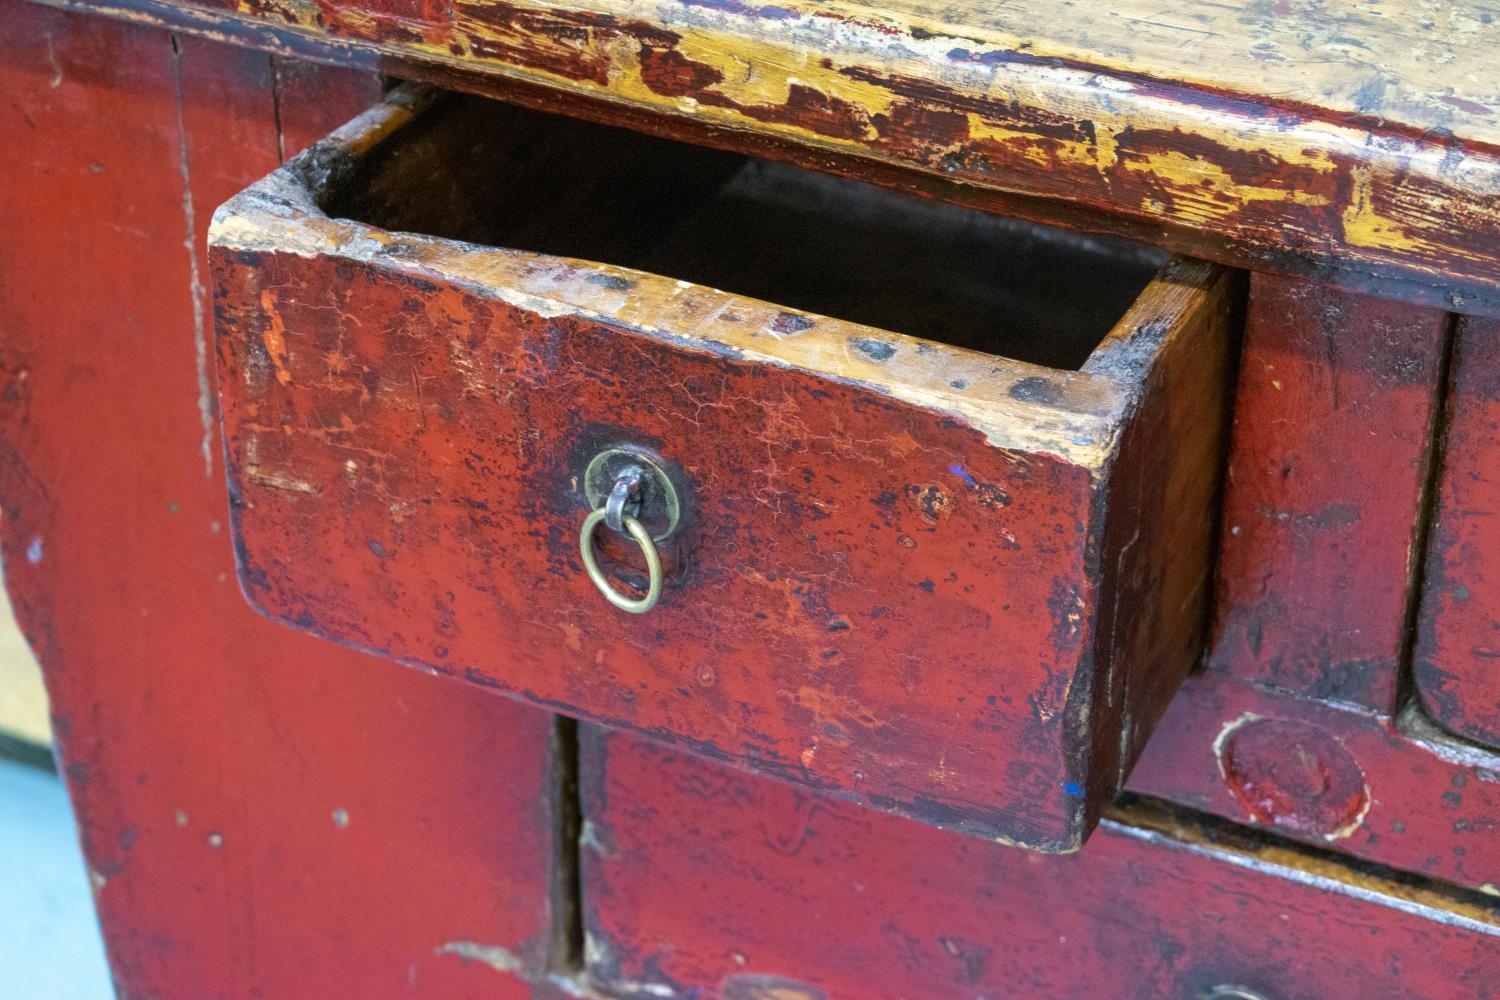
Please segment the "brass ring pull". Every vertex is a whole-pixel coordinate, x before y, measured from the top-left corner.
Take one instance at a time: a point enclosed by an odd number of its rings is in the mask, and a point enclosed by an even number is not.
[[[635,516],[622,513],[620,519],[625,529],[641,548],[648,566],[649,582],[647,593],[642,599],[632,599],[619,593],[604,574],[598,564],[594,551],[593,536],[597,528],[612,512],[605,507],[599,507],[591,512],[583,522],[580,537],[581,554],[589,577],[606,599],[617,608],[633,614],[641,614],[651,610],[657,603],[661,595],[663,580],[663,571],[660,556],[649,532]]]

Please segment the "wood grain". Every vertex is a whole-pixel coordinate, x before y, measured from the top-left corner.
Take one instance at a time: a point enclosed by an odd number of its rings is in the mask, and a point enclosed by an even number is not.
[[[1484,4],[1370,6],[1365,4],[1135,5],[1107,12],[1037,3],[931,9],[913,4],[754,4],[661,0],[615,0],[587,5],[470,0],[449,5],[252,2],[238,7],[159,0],[56,0],[66,5],[359,64],[383,63],[415,77],[528,100],[739,148],[769,142],[768,150],[875,178],[895,166],[891,182],[919,186],[937,196],[1097,229],[1112,229],[1196,255],[1289,272],[1472,313],[1500,311],[1500,153]]]

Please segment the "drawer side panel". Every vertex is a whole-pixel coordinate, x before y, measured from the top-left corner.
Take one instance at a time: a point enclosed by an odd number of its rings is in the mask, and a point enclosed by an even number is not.
[[[1128,418],[1110,474],[1101,556],[1104,566],[1098,630],[1094,738],[1090,777],[1102,785],[1097,800],[1102,808],[1121,786],[1184,677],[1202,655],[1206,633],[1232,385],[1232,363],[1237,354],[1244,295],[1244,274],[1200,262],[1178,261],[1171,265],[1124,320],[1133,337],[1146,337],[1166,325],[1162,347],[1151,355],[1136,407]]]

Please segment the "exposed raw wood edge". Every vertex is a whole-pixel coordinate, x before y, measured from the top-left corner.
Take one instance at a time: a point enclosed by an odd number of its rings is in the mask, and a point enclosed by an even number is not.
[[[820,316],[812,329],[792,336],[775,332],[774,325],[786,313],[775,306],[643,272],[526,252],[482,248],[419,235],[386,232],[358,223],[339,220],[240,215],[250,207],[246,198],[214,221],[209,245],[225,249],[339,258],[378,266],[388,272],[461,285],[472,294],[501,301],[544,316],[570,315],[623,327],[680,346],[814,372],[866,387],[917,406],[949,412],[981,432],[994,447],[1045,453],[1097,470],[1103,466],[1113,449],[1128,392],[1107,379],[1050,369],[954,348],[933,351],[926,341]],[[1006,398],[1010,390],[1027,378],[1044,378],[1061,390],[1056,405]],[[890,361],[870,361],[853,345],[872,341],[895,349]],[[725,313],[735,313],[744,338],[726,336]],[[600,276],[632,284],[628,291],[608,287]],[[966,381],[970,388],[961,392],[947,386]]]
[[[1256,93],[1274,80],[1274,99],[1333,116],[1376,115],[1385,126],[1403,126],[1416,131],[1445,130],[1461,138],[1494,143],[1500,123],[1500,79],[1494,72],[1494,36],[1500,12],[1493,4],[1472,2],[1372,4],[1361,0],[1324,0],[1316,5],[1203,3],[1199,0],[1121,0],[1108,4],[1050,0],[985,0],[961,6],[934,7],[920,0],[821,0],[816,9],[826,15],[871,22],[879,15],[889,28],[914,30],[975,51],[1022,52],[1037,60],[1057,59],[1103,71],[1115,66],[1162,81],[1182,82],[1216,91]],[[962,11],[962,24],[953,24],[952,15]],[[805,11],[807,5],[795,2],[784,5]]]
[[[1468,893],[1441,883],[1421,881],[1400,882],[1363,871],[1331,853],[1266,838],[1252,845],[1229,844],[1212,838],[1192,817],[1181,815],[1166,804],[1147,799],[1137,799],[1112,807],[1100,824],[1114,832],[1170,850],[1187,851],[1240,867],[1354,898],[1489,937],[1500,938],[1500,919],[1493,909],[1464,896]]]
[[[1419,699],[1412,699],[1396,717],[1396,728],[1414,743],[1434,756],[1451,765],[1476,768],[1495,776],[1494,780],[1500,781],[1500,750],[1471,741],[1442,727],[1428,716]]]
[[[788,0],[772,5],[695,2],[691,0],[595,0],[583,6],[572,0],[512,0],[514,10],[600,15],[649,24],[736,54],[744,63],[795,73],[812,70],[823,57],[840,65],[879,65],[893,73],[943,81],[969,95],[985,94],[989,70],[1004,69],[1046,78],[1053,69],[1091,79],[1111,77],[1121,91],[1148,92],[1153,84],[1203,90],[1337,124],[1364,116],[1370,126],[1417,135],[1438,130],[1463,141],[1500,148],[1500,83],[1493,76],[1493,38],[1477,23],[1483,5],[1448,4],[1453,10],[1473,6],[1472,24],[1447,36],[1417,30],[1428,14],[1416,5],[1402,4],[1396,14],[1410,19],[1408,34],[1390,34],[1358,64],[1349,49],[1320,61],[1302,47],[1313,17],[1262,17],[1263,37],[1256,38],[1250,25],[1258,16],[1239,7],[1181,3],[1210,22],[1206,27],[1178,29],[1175,39],[1156,39],[1119,24],[1145,23],[1150,13],[1170,16],[1161,0],[1129,0],[1109,5],[1065,4],[1066,14],[1051,0],[1008,0],[933,7],[919,0]],[[493,28],[479,13],[509,6],[501,0],[460,0],[450,21],[460,37]],[[1295,53],[1291,62],[1257,59],[1251,45],[1277,36]],[[745,75],[746,88],[785,88],[785,77],[771,72]],[[1419,33],[1446,50],[1430,62],[1416,50]],[[754,45],[763,42],[789,54],[783,61],[762,60]],[[1341,14],[1327,9],[1314,16],[1326,26]],[[1215,34],[1219,38],[1197,46],[1185,43]],[[1371,69],[1380,74],[1371,99]],[[1405,97],[1394,102],[1380,92],[1393,91]],[[1328,7],[1355,6],[1335,0]]]
[[[426,99],[418,88],[401,88],[388,103],[376,106],[216,211],[209,233],[209,245],[223,249],[338,257],[417,278],[456,283],[470,292],[548,316],[569,315],[610,323],[689,348],[804,370],[860,385],[920,407],[949,412],[984,434],[994,447],[1052,454],[1099,473],[1112,455],[1121,424],[1142,374],[1127,366],[1112,374],[1064,371],[934,343],[833,318],[815,317],[811,327],[797,333],[778,332],[788,312],[771,304],[636,270],[525,252],[484,247],[415,234],[387,232],[358,222],[328,218],[318,206],[318,191],[362,153],[397,131]]]
[[[771,5],[663,0],[596,0],[586,5],[555,0],[459,0],[447,22],[408,21],[411,30],[478,38],[495,32],[491,9],[601,15],[719,41],[736,52],[749,39],[773,41],[797,58],[770,66],[805,70],[823,56],[904,70],[914,65],[970,94],[984,93],[985,68],[1014,64],[1028,74],[1045,67],[1141,84],[1197,89],[1335,124],[1358,121],[1378,131],[1419,136],[1437,132],[1500,152],[1500,80],[1493,72],[1493,31],[1500,8],[1468,1],[1433,7],[1401,3],[1373,13],[1368,3],[1329,0],[1314,15],[1282,14],[1234,5],[1207,5],[1189,0],[1134,0],[1108,5],[1058,4],[1050,0],[994,0],[936,7],[918,0],[787,0]],[[335,18],[350,34],[377,36],[380,22],[404,19],[344,7]],[[288,19],[307,28],[330,20],[286,3]],[[747,74],[746,86],[785,86],[773,73]],[[446,44],[430,41],[417,47],[446,51]],[[739,57],[748,64],[759,62],[747,52]]]
[[[1202,309],[1214,307],[1219,297],[1218,286],[1227,279],[1228,272],[1207,262],[1178,257],[1167,263],[1095,350],[1082,368],[1086,372],[1110,377],[1129,384],[1140,384],[1168,342],[1192,332],[1202,321],[1200,315]]]
[[[1149,646],[1131,646],[1098,663],[1093,702],[1099,715],[1119,708],[1118,724],[1099,728],[1098,734],[1118,733],[1106,742],[1091,741],[1091,771],[1113,778],[1112,794],[1119,791],[1175,691],[1196,660],[1206,632],[1212,556],[1213,499],[1219,491],[1230,405],[1224,392],[1238,329],[1234,323],[1242,273],[1180,256],[1169,261],[1083,368],[1158,385],[1135,398],[1123,422],[1121,443],[1109,464],[1110,496],[1101,497],[1101,554],[1114,567],[1100,594],[1095,628],[1106,634],[1119,631],[1120,622],[1159,607],[1159,625]],[[1154,479],[1146,492],[1160,496],[1163,510],[1152,518],[1131,504],[1134,478],[1140,468],[1151,468]],[[1140,423],[1173,426],[1173,412],[1190,415],[1168,442],[1140,439]],[[1133,676],[1127,668],[1132,661],[1158,665],[1152,676]],[[1128,582],[1141,578],[1144,570],[1153,583],[1132,597]],[[1119,505],[1128,511],[1129,539],[1119,534]],[[1114,760],[1109,768],[1098,767],[1099,759]]]
[[[1389,135],[1377,142],[1371,129],[1281,113],[1263,103],[1196,97],[1186,88],[1143,83],[1111,70],[1047,64],[1002,51],[953,57],[953,37],[920,38],[904,25],[893,43],[890,28],[815,17],[794,20],[754,16],[667,0],[607,0],[589,7],[589,16],[610,15],[681,35],[674,51],[725,76],[713,89],[729,106],[707,103],[692,95],[668,98],[646,84],[637,47],[604,40],[577,48],[606,65],[604,85],[523,66],[561,89],[595,89],[647,106],[667,105],[694,115],[728,120],[738,126],[792,132],[799,142],[862,151],[880,139],[872,123],[867,134],[842,139],[789,123],[766,122],[747,112],[788,106],[793,86],[805,87],[873,118],[892,111],[913,80],[932,86],[925,99],[937,108],[969,109],[969,135],[1032,148],[1038,169],[1068,164],[1108,179],[1104,171],[1121,166],[1121,142],[1133,132],[1176,132],[1208,141],[1173,154],[1154,153],[1135,167],[1152,176],[1157,190],[1134,193],[1118,208],[1146,218],[1210,227],[1234,215],[1238,205],[1258,202],[1317,207],[1324,196],[1298,190],[1299,173],[1330,174],[1340,170],[1336,157],[1364,163],[1369,174],[1400,172],[1406,182],[1425,180],[1453,190],[1457,205],[1490,198],[1489,213],[1500,213],[1500,161],[1440,143]],[[1294,212],[1256,235],[1316,253],[1333,251],[1340,241],[1357,254],[1437,268],[1441,265],[1421,236],[1407,231],[1410,220],[1388,217],[1366,191],[1355,190],[1340,220],[1342,232],[1308,232]],[[967,183],[1018,193],[1033,192],[1026,175],[986,176],[984,169],[936,161],[909,164]],[[1015,104],[1050,119],[1047,139],[994,117],[975,100]],[[1286,165],[1286,171],[1263,167],[1252,181],[1241,179],[1232,159],[1247,155]],[[458,36],[482,37],[487,27],[457,14]],[[530,2],[517,7],[572,17],[576,8]],[[544,48],[551,39],[517,25],[517,40]],[[1375,178],[1354,174],[1355,187],[1369,188]],[[459,10],[485,11],[489,5],[477,4]]]
[[[719,9],[672,0],[613,1],[581,9],[537,4],[460,3],[450,23],[407,25],[391,42],[348,38],[381,27],[366,15],[341,10],[336,29],[325,28],[320,7],[297,5],[226,14],[159,0],[43,0],[48,3],[198,31],[275,50],[295,49],[364,63],[388,57],[429,78],[460,80],[472,90],[503,90],[501,80],[624,105],[652,114],[691,119],[699,129],[753,134],[840,156],[855,155],[1016,199],[1077,199],[1086,211],[1113,215],[1122,229],[1168,243],[1176,249],[1293,273],[1472,313],[1500,313],[1500,242],[1482,236],[1500,230],[1500,156],[1493,147],[1380,122],[1274,104],[1245,92],[1238,98],[1141,78],[1128,70],[1036,61],[1031,38],[1015,50],[955,55],[961,25],[939,40],[918,24],[775,15],[783,7]],[[896,149],[882,136],[819,134],[792,120],[786,103],[793,84],[860,117],[880,116],[912,84],[925,89],[921,113],[968,113],[970,137],[1003,146],[1004,154],[944,153],[941,142]],[[711,102],[659,93],[643,81],[638,47],[620,34],[625,27],[680,35],[671,52],[722,73]],[[1123,164],[1122,139],[1147,133],[1176,139]],[[987,116],[985,106],[1047,119],[1041,134]],[[1337,203],[1303,189],[1307,177],[1338,178]],[[551,71],[568,60],[588,59],[591,73]],[[1076,196],[1059,194],[1060,176],[1079,177]],[[1262,164],[1247,177],[1246,158]]]

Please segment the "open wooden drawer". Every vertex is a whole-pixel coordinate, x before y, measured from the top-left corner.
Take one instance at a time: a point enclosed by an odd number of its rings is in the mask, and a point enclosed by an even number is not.
[[[1238,281],[1221,268],[1045,230],[821,175],[459,96],[404,89],[218,211],[210,234],[222,403],[241,582],[263,613],[329,638],[602,723],[634,728],[707,754],[947,828],[1049,851],[1076,849],[1121,784],[1161,711],[1200,650]],[[659,602],[644,614],[619,610],[652,586],[647,547],[660,553]]]

